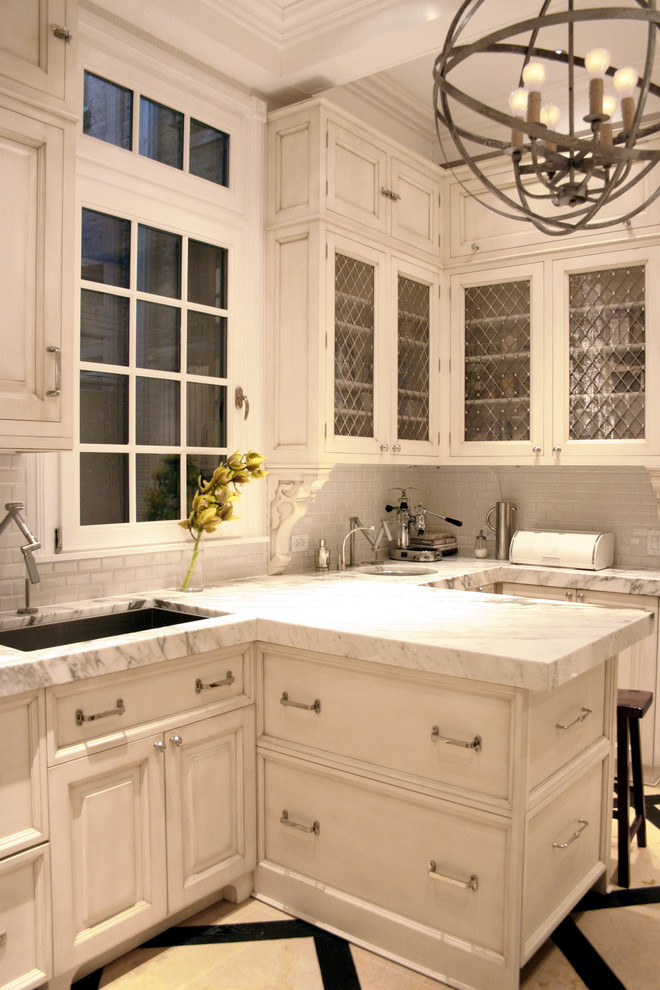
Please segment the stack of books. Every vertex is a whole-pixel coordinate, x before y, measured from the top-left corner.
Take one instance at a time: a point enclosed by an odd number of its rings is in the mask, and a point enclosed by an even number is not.
[[[447,532],[427,532],[420,536],[411,536],[409,542],[412,549],[431,549],[438,550],[443,556],[458,553],[458,545],[456,537],[452,534]]]

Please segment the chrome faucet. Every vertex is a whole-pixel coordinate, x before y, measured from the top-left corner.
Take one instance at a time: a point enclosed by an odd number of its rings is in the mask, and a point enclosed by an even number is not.
[[[30,607],[29,598],[29,583],[36,584],[41,580],[33,556],[33,552],[41,547],[41,543],[32,533],[20,512],[24,507],[23,502],[12,502],[4,504],[7,514],[0,524],[0,536],[12,519],[28,542],[20,548],[23,555],[28,577],[25,581],[25,607],[16,611],[31,614],[38,610]]]
[[[349,518],[349,531],[344,538],[342,546],[342,552],[340,562],[340,570],[346,570],[345,549],[346,541],[350,538],[351,542],[349,548],[349,567],[353,567],[356,565],[355,542],[355,535],[359,532],[363,532],[365,537],[373,549],[374,553],[374,561],[377,562],[377,556],[378,550],[384,537],[389,540],[392,540],[392,535],[387,522],[383,520],[375,537],[369,535],[375,531],[375,527],[371,526],[367,527],[362,524],[358,516],[354,516]]]

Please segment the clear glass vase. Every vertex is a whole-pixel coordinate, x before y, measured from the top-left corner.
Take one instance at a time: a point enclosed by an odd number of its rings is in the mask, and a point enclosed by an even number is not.
[[[198,592],[202,591],[204,586],[203,579],[203,560],[204,556],[203,547],[204,547],[203,540],[200,539],[191,546],[182,552],[180,560],[180,580],[179,584],[180,590],[189,593]]]

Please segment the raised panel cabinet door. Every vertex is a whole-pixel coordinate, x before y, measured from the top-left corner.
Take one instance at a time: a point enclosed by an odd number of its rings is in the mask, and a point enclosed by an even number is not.
[[[381,232],[386,230],[389,198],[381,191],[386,188],[387,155],[386,151],[349,130],[329,121],[327,127],[327,209],[332,212]]]
[[[52,832],[53,888],[58,893],[53,921],[55,972],[63,972],[109,950],[167,916],[164,762],[166,754],[162,747],[162,736],[157,735],[51,768],[49,775]]]
[[[63,407],[61,374],[63,366],[62,343],[62,230],[64,131],[61,127],[44,123],[30,116],[0,109],[0,212],[3,220],[0,230],[0,249],[3,261],[0,267],[0,297],[2,301],[2,316],[0,320],[0,419],[14,422],[16,434],[36,423],[61,424]]]
[[[166,733],[166,772],[169,909],[170,914],[217,890],[255,868],[256,863],[256,833],[255,726],[254,707],[189,724]]]
[[[71,43],[76,33],[75,23],[77,0],[2,0],[2,28],[0,44],[0,82],[20,91],[22,95],[41,96],[51,96],[64,101],[66,93],[66,67],[69,60],[75,60]],[[70,30],[71,38],[67,40],[65,31],[59,29]]]
[[[48,836],[48,820],[46,782],[45,737],[45,724],[43,700],[40,693],[36,692],[6,699],[0,706],[0,750],[3,754],[0,772],[0,857],[44,841]]]
[[[417,168],[393,156],[391,162],[392,209],[391,232],[394,238],[414,248],[437,255],[439,247],[439,183]]]
[[[43,844],[0,861],[0,990],[31,990],[42,985],[51,975],[50,894],[49,844]]]

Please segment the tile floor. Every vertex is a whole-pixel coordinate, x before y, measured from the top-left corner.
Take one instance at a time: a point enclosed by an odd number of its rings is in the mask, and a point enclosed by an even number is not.
[[[183,932],[176,928],[74,984],[74,990],[440,990],[445,985],[296,921],[255,899],[237,906],[222,901],[188,920],[183,928],[195,927],[194,944],[181,944]],[[609,895],[588,895],[577,910],[525,966],[521,978],[521,990],[660,990],[660,787],[647,788],[647,848],[631,847],[631,886],[627,892],[616,886],[616,867]]]

